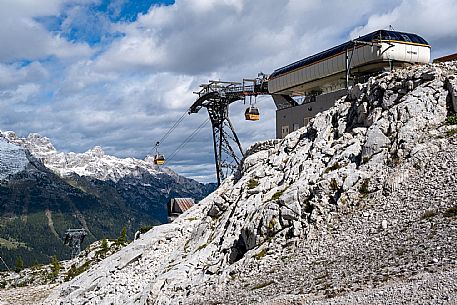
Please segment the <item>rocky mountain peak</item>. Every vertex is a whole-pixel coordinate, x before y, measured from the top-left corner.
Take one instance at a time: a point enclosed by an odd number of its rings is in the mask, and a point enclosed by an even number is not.
[[[132,158],[122,158],[106,155],[104,151],[100,146],[96,146],[83,153],[66,153],[57,151],[51,142],[49,138],[33,133],[24,138],[19,137],[13,132],[8,131],[4,132],[0,132],[0,135],[9,142],[27,149],[33,156],[42,161],[44,165],[60,176],[65,177],[75,174],[82,176],[92,177],[102,181],[111,180],[116,182],[125,177],[132,176],[137,176],[144,172],[154,175],[165,173],[170,173],[171,171],[166,169],[165,171],[157,166],[149,158],[145,161]]]
[[[104,150],[100,146],[96,146],[94,147],[86,152],[86,153],[90,155],[98,158],[102,158],[105,154]]]
[[[49,138],[43,136],[37,133],[32,133],[27,136],[27,137],[23,143],[31,147],[42,149],[43,153],[48,152],[52,152],[56,151],[55,147],[54,147]]]
[[[384,284],[385,277],[399,279],[430,267],[428,257],[456,257],[452,243],[442,236],[456,235],[457,223],[447,220],[455,203],[455,170],[457,163],[455,134],[457,129],[451,118],[457,111],[452,102],[455,98],[457,66],[455,62],[440,64],[408,67],[371,78],[368,82],[354,86],[348,96],[337,101],[334,107],[316,116],[308,125],[278,141],[267,141],[251,146],[237,174],[227,180],[212,194],[182,215],[173,223],[156,227],[141,238],[74,280],[61,286],[45,301],[49,304],[119,303],[128,304],[202,304],[207,303],[288,304],[300,297],[302,302],[309,301],[309,295],[323,298]],[[428,222],[432,214],[431,208],[437,225],[430,226]],[[417,250],[418,239],[424,244]]]

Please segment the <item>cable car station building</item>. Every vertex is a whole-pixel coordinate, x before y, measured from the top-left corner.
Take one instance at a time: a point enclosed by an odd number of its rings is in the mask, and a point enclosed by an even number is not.
[[[421,37],[415,34],[384,30],[378,30],[275,70],[271,75],[259,74],[259,78],[253,79],[243,79],[242,83],[235,82],[215,81],[200,85],[200,90],[194,93],[199,96],[189,109],[188,114],[197,113],[203,108],[207,109],[212,128],[213,142],[217,181],[219,185],[222,181],[240,165],[244,154],[241,144],[228,115],[228,110],[231,103],[260,95],[271,95],[276,105],[276,138],[283,138],[289,133],[307,125],[316,114],[332,107],[338,99],[346,95],[349,89],[353,84],[366,81],[370,76],[399,67],[416,64],[428,63],[430,59],[430,45]],[[246,120],[257,121],[260,117],[259,111],[255,104],[251,104],[245,113]]]
[[[369,77],[385,71],[389,71],[395,68],[415,64],[422,64],[430,62],[430,45],[421,37],[415,34],[384,30],[379,30],[342,44],[275,70],[268,79],[268,91],[272,96],[277,107],[276,118],[276,138],[283,138],[289,133],[307,125],[310,119],[318,113],[328,109],[334,105],[335,101],[346,95],[349,87],[356,83],[366,81]],[[293,97],[304,96],[302,104],[298,104]]]

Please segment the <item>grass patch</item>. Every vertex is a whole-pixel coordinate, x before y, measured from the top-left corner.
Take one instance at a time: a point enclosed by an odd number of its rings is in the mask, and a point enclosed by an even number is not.
[[[194,221],[198,219],[197,217],[190,217],[185,220],[191,221]]]
[[[275,282],[271,280],[271,281],[264,282],[259,284],[255,286],[254,286],[252,290],[255,290],[263,288],[268,286],[274,283]]]
[[[447,209],[445,211],[443,214],[445,217],[453,217],[457,216],[457,205],[454,205],[454,206]]]
[[[339,199],[342,205],[345,205],[343,206],[347,205],[348,201],[347,198],[343,197],[339,197],[341,198]]]
[[[248,189],[253,189],[259,185],[259,182],[255,179],[251,178],[248,182],[247,185]]]
[[[155,226],[149,225],[145,225],[147,226],[142,226],[139,230],[140,234],[143,234],[147,232],[153,228]]]
[[[268,224],[268,228],[269,230],[273,230],[275,225],[277,222],[275,218],[271,218],[271,219]]]
[[[284,190],[280,191],[277,191],[276,194],[275,192],[271,198],[271,200],[277,200],[281,197],[284,192]]]
[[[263,249],[258,253],[254,255],[255,259],[260,260],[261,258],[265,257],[266,253],[267,255],[267,251],[265,248]]]
[[[446,124],[451,125],[456,125],[457,123],[457,114],[453,114],[455,115],[448,116],[446,119]]]
[[[86,262],[82,265],[78,267],[74,264],[71,266],[64,280],[67,281],[71,280],[72,279],[89,269],[90,264],[88,260],[87,262]]]
[[[196,252],[201,250],[207,247],[208,245],[209,244],[205,243],[201,245],[196,249]]]
[[[457,128],[452,128],[454,129],[447,130],[446,134],[449,138],[450,137],[454,135],[457,134]]]
[[[342,167],[342,165],[338,162],[335,163],[331,166],[327,168],[326,167],[325,173],[328,173],[338,169]]]

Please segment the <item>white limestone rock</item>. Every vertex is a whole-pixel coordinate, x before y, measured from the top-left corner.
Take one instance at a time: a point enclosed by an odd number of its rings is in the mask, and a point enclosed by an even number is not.
[[[378,126],[371,126],[367,131],[366,137],[367,139],[363,146],[362,153],[362,158],[371,158],[375,154],[380,152],[382,148],[386,148],[390,144],[390,140],[384,134]]]

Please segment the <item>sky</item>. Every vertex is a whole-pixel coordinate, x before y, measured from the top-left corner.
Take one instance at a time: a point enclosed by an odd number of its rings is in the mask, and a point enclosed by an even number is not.
[[[83,152],[97,145],[101,146],[106,153],[121,157],[143,158],[154,151],[154,145],[195,101],[199,85],[210,80],[240,81],[244,78],[255,78],[259,72],[270,73],[275,69],[363,34],[392,26],[395,30],[416,33],[425,38],[432,46],[432,58],[457,52],[457,1],[453,0],[239,0],[112,0],[0,0],[0,131],[12,130],[20,136],[36,133],[49,137],[59,151]],[[210,124],[206,124],[195,137],[176,154],[167,166],[179,173],[203,182],[215,182],[215,175]],[[267,97],[258,100],[262,121],[249,123],[243,119],[245,105],[241,102],[230,107],[230,116],[245,149],[256,141],[275,138],[275,108],[271,99]],[[203,111],[197,114],[186,115],[181,123],[160,146],[160,152],[168,156],[172,155],[180,145],[207,117],[207,113]]]

